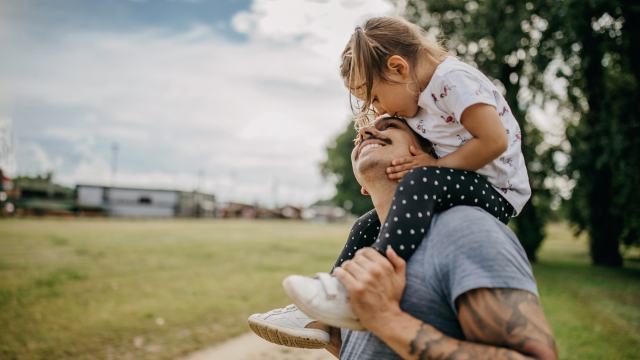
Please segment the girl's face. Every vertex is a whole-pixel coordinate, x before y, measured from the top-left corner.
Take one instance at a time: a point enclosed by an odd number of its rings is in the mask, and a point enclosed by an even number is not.
[[[374,81],[372,88],[372,104],[378,115],[387,114],[391,116],[396,116],[406,118],[414,117],[418,111],[418,93],[411,89],[414,87],[409,83],[399,74],[387,74],[391,81],[380,80]]]
[[[408,118],[414,117],[418,111],[418,100],[419,92],[410,71],[411,71],[409,64],[405,59],[397,55],[393,55],[387,60],[386,79],[374,79],[371,91],[371,103],[377,114],[382,115],[386,114],[393,116]],[[365,86],[359,86],[353,94],[361,100],[366,97],[365,90]]]

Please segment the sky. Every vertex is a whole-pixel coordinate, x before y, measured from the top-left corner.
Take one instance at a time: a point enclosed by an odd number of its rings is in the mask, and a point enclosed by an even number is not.
[[[371,16],[393,14],[397,11],[387,0],[22,0],[0,0],[0,128],[11,128],[14,162],[3,164],[8,173],[34,175],[53,170],[55,181],[67,185],[90,184],[195,190],[213,193],[222,201],[258,202],[267,205],[304,205],[333,195],[333,183],[321,176],[318,164],[324,160],[327,143],[347,126],[351,112],[348,95],[339,76],[340,53],[356,25]]]

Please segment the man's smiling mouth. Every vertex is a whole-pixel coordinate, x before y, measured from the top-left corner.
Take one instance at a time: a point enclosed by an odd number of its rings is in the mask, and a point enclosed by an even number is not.
[[[363,155],[372,151],[376,150],[376,149],[387,145],[392,142],[388,139],[384,139],[372,136],[371,136],[366,140],[365,140],[359,145],[356,156],[356,159],[359,159]]]
[[[370,143],[368,144],[367,144],[360,149],[360,156],[362,156],[370,151],[374,150],[375,149],[384,146],[378,143]]]

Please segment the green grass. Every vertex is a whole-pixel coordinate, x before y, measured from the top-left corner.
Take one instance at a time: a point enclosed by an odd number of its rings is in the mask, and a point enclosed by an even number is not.
[[[547,238],[540,253],[540,262],[534,266],[534,273],[538,282],[542,305],[555,333],[562,359],[640,359],[640,267],[637,262],[627,261],[626,268],[614,269],[590,266],[588,256],[588,245],[584,238],[575,239],[566,226],[559,224],[549,225]]]
[[[329,269],[348,232],[348,224],[326,225],[280,221],[130,221],[99,219],[28,219],[0,221],[0,359],[172,359],[247,331],[246,318],[249,314],[288,304],[279,282],[286,275],[294,272],[307,273]],[[612,359],[637,358],[640,345],[640,267],[636,264],[618,271],[589,266],[584,239],[573,239],[565,226],[553,225],[548,228],[549,236],[535,269],[546,314],[556,334],[563,359]]]

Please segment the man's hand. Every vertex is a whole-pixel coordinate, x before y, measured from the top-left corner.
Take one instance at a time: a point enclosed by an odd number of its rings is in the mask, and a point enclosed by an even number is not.
[[[412,145],[409,150],[410,150],[411,156],[393,160],[390,167],[386,168],[386,172],[389,179],[395,181],[400,181],[405,174],[413,168],[425,166],[437,166],[437,159],[417,148],[416,146]]]
[[[525,291],[513,289],[491,289],[483,288],[470,291],[460,296],[456,302],[461,326],[467,340],[460,340],[447,336],[433,326],[423,322],[400,309],[399,302],[406,283],[405,274],[405,262],[390,247],[387,251],[388,260],[371,248],[363,248],[356,253],[355,257],[334,270],[335,275],[347,289],[351,306],[365,328],[374,334],[405,359],[438,359],[442,358],[459,359],[557,359],[557,352],[552,334],[537,301],[536,296]]]
[[[388,258],[384,257],[373,248],[364,248],[359,250],[352,260],[345,261],[342,265],[334,270],[334,274],[348,290],[350,303],[354,312],[364,327],[374,332],[377,327],[383,327],[401,311],[399,303],[406,284],[405,270],[406,262],[397,255],[390,246],[386,252]]]

